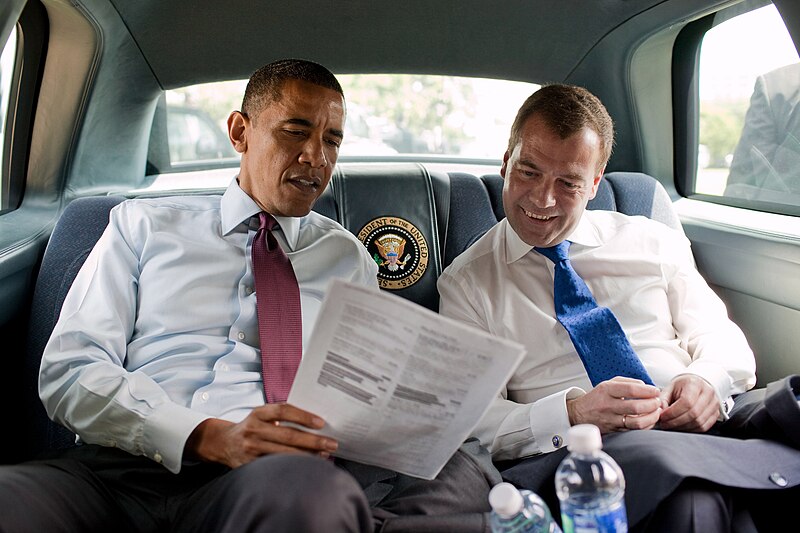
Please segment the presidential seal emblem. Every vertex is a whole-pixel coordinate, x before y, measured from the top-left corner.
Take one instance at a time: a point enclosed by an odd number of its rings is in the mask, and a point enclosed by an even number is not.
[[[378,265],[378,281],[381,288],[395,290],[406,288],[416,283],[423,275],[427,269],[429,253],[427,242],[419,229],[405,219],[387,216],[374,219],[365,225],[359,232],[357,237],[366,247],[373,259]]]

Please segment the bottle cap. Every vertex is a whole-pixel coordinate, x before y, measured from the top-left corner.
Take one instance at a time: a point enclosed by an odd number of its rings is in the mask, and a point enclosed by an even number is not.
[[[568,433],[568,444],[567,446],[569,451],[581,454],[588,454],[602,449],[602,438],[598,427],[592,424],[579,424],[569,428]]]
[[[509,518],[517,514],[523,507],[523,498],[518,489],[510,483],[502,482],[493,487],[490,491],[489,496],[489,502],[492,508],[497,514],[503,518]]]

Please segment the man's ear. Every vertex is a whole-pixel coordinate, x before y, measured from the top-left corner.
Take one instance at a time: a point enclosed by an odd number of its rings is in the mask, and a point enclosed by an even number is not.
[[[507,166],[507,165],[510,155],[509,151],[507,150],[504,155],[503,160],[500,171],[501,176],[502,176],[504,180],[506,176]]]
[[[595,197],[599,187],[600,182],[603,177],[605,170],[606,166],[603,166],[598,173],[593,179],[592,185],[590,193],[589,200],[593,199]]]
[[[244,114],[239,111],[233,111],[229,116],[227,121],[228,133],[229,139],[234,149],[239,153],[244,153],[247,149],[247,144],[246,133],[250,126],[249,120]]]

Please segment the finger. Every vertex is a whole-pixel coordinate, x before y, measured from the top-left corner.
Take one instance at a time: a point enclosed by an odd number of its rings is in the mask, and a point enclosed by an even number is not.
[[[653,428],[659,420],[660,410],[659,408],[651,413],[640,415],[627,415],[624,420],[625,424],[625,429],[632,430],[644,430]]]
[[[316,450],[298,447],[276,442],[266,441],[262,441],[259,445],[252,450],[253,457],[279,453],[286,454],[305,454],[318,455],[326,458],[330,456],[330,452],[321,450]]]
[[[674,388],[672,384],[664,388],[661,392],[660,397],[662,401],[662,406],[665,408],[671,404],[674,400],[673,396],[674,392]]]
[[[612,406],[615,412],[631,416],[651,414],[661,407],[661,399],[657,397],[654,398],[640,399],[633,398],[616,400]]]
[[[249,424],[244,432],[244,436],[257,453],[273,453],[274,446],[280,446],[308,452],[332,452],[338,450],[338,442],[334,439],[295,428],[259,421],[254,424]]]
[[[615,376],[608,381],[612,381],[628,382],[633,383],[640,383],[644,384],[644,383],[641,379],[633,378],[625,376]]]
[[[311,433],[295,428],[280,426],[272,426],[272,428],[266,430],[266,440],[295,448],[313,451],[321,451],[332,452],[338,450],[338,444],[336,440],[328,437]]]
[[[686,402],[683,398],[674,404],[662,414],[661,421],[661,427],[666,429],[698,432],[708,430],[715,421],[718,415],[719,409],[714,397],[704,397],[692,403]]]
[[[667,430],[684,430],[688,428],[688,425],[695,419],[687,412],[683,412],[678,415],[671,418],[665,418],[665,410],[660,419],[660,428]]]
[[[671,423],[673,422],[678,424],[683,423],[691,417],[687,414],[695,403],[696,400],[690,398],[684,395],[681,395],[662,412],[661,419],[661,423]],[[682,417],[685,417],[683,421],[677,419]]]
[[[701,387],[688,386],[677,391],[677,396],[672,404],[667,408],[662,416],[662,421],[667,422],[688,413],[692,419],[697,419],[710,409],[712,409],[711,404],[717,405],[716,396],[712,390]]]
[[[666,427],[678,425],[685,423],[691,418],[686,409],[676,404],[673,404],[661,411],[660,422]]]
[[[700,415],[696,416],[694,421],[690,423],[691,428],[686,429],[689,431],[704,432],[709,430],[716,422],[719,416],[719,405],[716,401],[716,397],[712,397]]]
[[[259,407],[253,410],[253,414],[260,420],[267,422],[279,421],[291,422],[310,429],[320,429],[325,426],[325,421],[321,418],[314,414],[289,404],[281,403],[277,404],[268,404]]]
[[[600,384],[598,387],[602,386],[609,395],[618,398],[651,398],[658,397],[661,393],[659,388],[645,384],[638,380],[633,380],[629,378],[615,378]]]

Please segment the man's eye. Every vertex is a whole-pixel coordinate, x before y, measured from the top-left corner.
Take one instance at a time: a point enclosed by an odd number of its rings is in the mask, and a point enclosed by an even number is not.
[[[342,142],[336,139],[327,139],[326,142],[330,145],[338,148],[340,145],[341,143]]]
[[[284,130],[284,132],[291,136],[298,137],[304,136],[305,132],[301,130]]]
[[[581,187],[580,186],[579,184],[568,181],[564,181],[562,182],[567,189],[572,190],[577,190]]]

